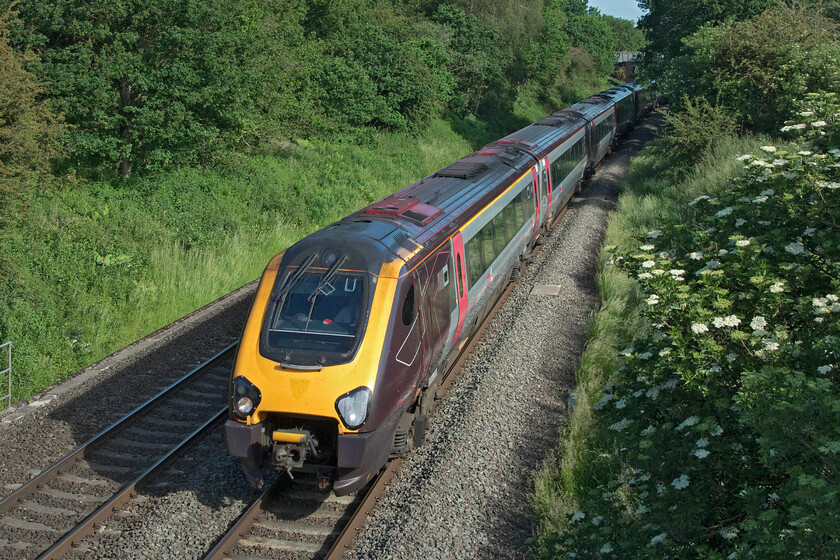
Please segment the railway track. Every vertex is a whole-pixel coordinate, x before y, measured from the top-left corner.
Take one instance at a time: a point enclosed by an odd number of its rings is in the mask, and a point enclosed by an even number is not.
[[[59,558],[93,531],[172,461],[226,417],[229,374],[235,350],[235,343],[194,369],[126,416],[85,443],[0,501],[0,523],[4,535],[0,549],[0,558]]]

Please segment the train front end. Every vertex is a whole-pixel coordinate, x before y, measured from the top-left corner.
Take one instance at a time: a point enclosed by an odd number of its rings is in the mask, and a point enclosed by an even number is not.
[[[376,393],[382,353],[400,267],[404,262],[383,250],[383,245],[365,236],[327,228],[307,238],[273,259],[263,274],[238,348],[229,393],[229,418],[225,426],[230,454],[240,458],[245,475],[255,487],[261,487],[264,469],[271,468],[290,473],[311,472],[319,474],[324,488],[332,487],[339,496],[363,487],[387,460],[392,449],[395,421],[390,407]]]

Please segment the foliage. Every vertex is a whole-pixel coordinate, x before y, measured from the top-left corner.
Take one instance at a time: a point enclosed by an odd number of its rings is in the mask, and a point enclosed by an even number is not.
[[[703,29],[685,42],[686,54],[676,59],[663,76],[663,81],[673,99],[678,100],[685,95],[700,96],[732,109],[740,115],[745,125],[756,131],[776,131],[792,113],[794,100],[811,91],[835,91],[840,85],[840,50],[833,24],[819,16],[803,10],[774,8],[746,21]]]
[[[658,153],[669,159],[670,166],[669,173],[678,176],[694,167],[699,161],[710,155],[717,142],[727,138],[737,131],[736,116],[729,110],[722,107],[715,107],[701,97],[694,101],[686,96],[681,103],[682,110],[671,112],[666,116],[664,134],[657,140],[656,147]]]
[[[60,140],[65,131],[63,120],[49,109],[43,97],[42,87],[23,66],[33,61],[33,53],[19,53],[12,49],[8,36],[9,19],[14,15],[8,9],[0,12],[0,103],[0,280],[9,274],[7,256],[3,254],[3,247],[11,229],[24,219],[27,203],[34,190],[52,186],[51,163],[61,155]]]
[[[635,240],[636,247],[615,254],[617,267],[638,280],[643,291],[640,306],[650,325],[620,353],[624,361],[598,396],[586,403],[595,419],[590,441],[597,442],[604,465],[593,479],[581,479],[572,491],[577,508],[562,517],[562,530],[545,534],[535,542],[542,557],[749,558],[827,558],[839,555],[836,471],[840,468],[840,391],[838,385],[840,318],[840,248],[837,229],[840,222],[840,149],[821,139],[838,137],[840,107],[836,94],[809,97],[799,108],[801,121],[788,123],[787,133],[808,133],[789,151],[767,144],[760,153],[738,157],[745,169],[725,185],[692,201],[679,218]]]
[[[641,51],[646,44],[646,40],[644,34],[632,21],[607,15],[600,16],[610,29],[613,38],[615,42],[615,48],[619,51]]]
[[[449,98],[452,92],[452,78],[446,68],[448,58],[443,46],[427,37],[415,37],[408,22],[393,11],[389,2],[379,1],[348,0],[344,2],[310,2],[304,25],[306,32],[318,40],[319,56],[313,63],[312,75],[313,96],[326,115],[340,126],[360,127],[367,126],[395,130],[417,129],[427,124]]]
[[[599,70],[608,73],[612,72],[615,61],[616,44],[610,27],[597,10],[587,7],[587,0],[561,0],[561,4],[566,15],[568,23],[565,32],[570,36],[572,44],[587,51],[597,63]]]
[[[648,44],[645,51],[648,62],[652,63],[662,57],[666,64],[682,53],[684,40],[705,26],[715,26],[728,21],[740,21],[758,14],[776,2],[771,0],[638,0],[639,7],[646,12],[639,20],[638,25],[648,39]]]

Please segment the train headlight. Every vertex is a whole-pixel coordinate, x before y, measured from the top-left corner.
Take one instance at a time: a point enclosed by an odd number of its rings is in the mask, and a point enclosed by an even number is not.
[[[261,394],[258,388],[244,377],[239,376],[234,379],[233,386],[232,407],[235,414],[243,420],[252,414],[258,405],[261,399]]]
[[[369,388],[363,386],[353,390],[343,395],[337,399],[335,406],[341,420],[346,427],[351,430],[355,430],[361,427],[365,422],[370,409],[371,397],[371,392]]]

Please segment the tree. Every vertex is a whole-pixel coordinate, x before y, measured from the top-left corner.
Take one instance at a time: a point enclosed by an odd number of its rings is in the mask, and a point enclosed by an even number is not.
[[[716,25],[729,21],[740,21],[760,13],[776,0],[638,0],[639,7],[648,12],[640,18],[638,25],[644,32],[649,42],[645,50],[648,61],[662,57],[669,59],[679,55],[682,50],[682,41],[706,25]]]
[[[661,78],[671,98],[677,102],[685,96],[706,98],[709,102],[735,110],[745,125],[755,131],[776,132],[792,114],[796,100],[811,92],[840,90],[840,46],[837,41],[836,25],[808,9],[795,9],[779,6],[742,22],[732,22],[715,27],[704,27],[684,42],[683,55],[673,60]]]
[[[36,67],[39,77],[48,83],[47,90],[54,108],[75,126],[67,144],[77,159],[118,166],[121,175],[129,175],[137,164],[146,167],[199,160],[211,153],[224,135],[237,136],[248,132],[263,74],[253,63],[261,60],[260,19],[265,11],[258,0],[232,3],[221,0],[105,0],[93,4],[79,0],[62,1],[32,0],[20,8],[24,27],[16,33],[21,42],[39,53],[41,61]]]
[[[636,27],[632,21],[607,15],[601,15],[602,19],[610,29],[615,43],[616,49],[620,51],[641,51],[645,44],[645,38],[644,34],[640,29]]]
[[[16,52],[9,43],[9,21],[14,15],[8,8],[0,12],[0,102],[0,198],[5,203],[0,206],[4,212],[0,216],[0,220],[10,219],[8,213],[12,205],[11,199],[22,194],[28,189],[36,185],[40,179],[48,177],[52,160],[61,155],[59,140],[66,130],[62,118],[51,111],[44,97],[43,88],[23,66],[34,62],[34,54]]]

